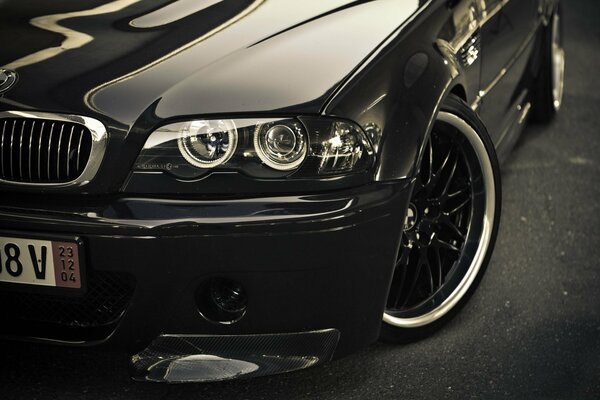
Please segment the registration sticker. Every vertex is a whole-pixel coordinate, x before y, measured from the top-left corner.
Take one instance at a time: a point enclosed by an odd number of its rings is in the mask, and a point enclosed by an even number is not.
[[[76,242],[7,237],[0,237],[0,282],[28,285],[57,287],[78,289],[82,288],[79,254],[79,246]]]

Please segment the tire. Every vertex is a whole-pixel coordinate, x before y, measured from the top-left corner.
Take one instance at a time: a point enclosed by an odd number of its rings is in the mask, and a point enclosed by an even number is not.
[[[565,52],[563,47],[562,34],[562,19],[560,6],[558,7],[543,34],[542,42],[540,71],[534,85],[532,98],[533,102],[532,117],[535,122],[542,123],[547,123],[551,121],[560,109],[562,105],[564,90],[565,62]]]
[[[388,342],[403,343],[414,341],[430,335],[442,327],[461,309],[471,296],[482,279],[492,254],[499,226],[501,207],[501,187],[500,170],[493,145],[482,122],[466,103],[454,95],[450,95],[443,104],[431,134],[425,143],[423,155],[408,209],[403,234],[382,323],[381,339]]]

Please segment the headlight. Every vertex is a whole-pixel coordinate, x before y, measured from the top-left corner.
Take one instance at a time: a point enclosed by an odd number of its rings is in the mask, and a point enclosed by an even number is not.
[[[205,120],[196,120],[188,123],[182,130],[178,139],[178,147],[181,154],[188,163],[200,168],[213,168],[226,162],[230,159],[236,149],[238,133],[235,126],[232,121],[220,120],[207,121]]]
[[[139,171],[163,171],[183,179],[194,179],[215,171],[235,171],[259,178],[269,178],[327,176],[363,172],[373,165],[374,157],[373,148],[362,129],[354,123],[326,117],[301,117],[278,119],[203,119],[173,123],[159,128],[150,135],[133,168]]]

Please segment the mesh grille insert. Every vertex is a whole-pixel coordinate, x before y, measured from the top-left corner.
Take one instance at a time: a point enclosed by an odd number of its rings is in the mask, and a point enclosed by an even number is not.
[[[13,323],[25,323],[29,322],[44,323],[68,327],[87,328],[111,325],[117,322],[123,314],[129,304],[134,288],[132,280],[127,274],[103,271],[90,271],[87,280],[87,289],[83,297],[70,297],[48,294],[6,291],[0,292],[0,302],[3,306],[0,315],[3,321],[13,321]]]

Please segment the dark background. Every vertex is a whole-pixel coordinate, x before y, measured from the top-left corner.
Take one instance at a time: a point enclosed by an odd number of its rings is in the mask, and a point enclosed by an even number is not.
[[[478,398],[579,399],[600,397],[600,128],[600,0],[562,0],[566,33],[567,71],[564,108],[554,122],[547,126],[529,126],[505,165],[503,177],[504,195],[502,223],[496,249],[486,276],[476,294],[459,315],[436,336],[411,345],[393,346],[378,343],[359,353],[319,368],[254,380],[209,384],[168,385],[135,383],[128,379],[126,355],[16,343],[0,343],[0,399],[48,399],[52,398],[115,399],[137,398],[152,399],[316,399]]]

